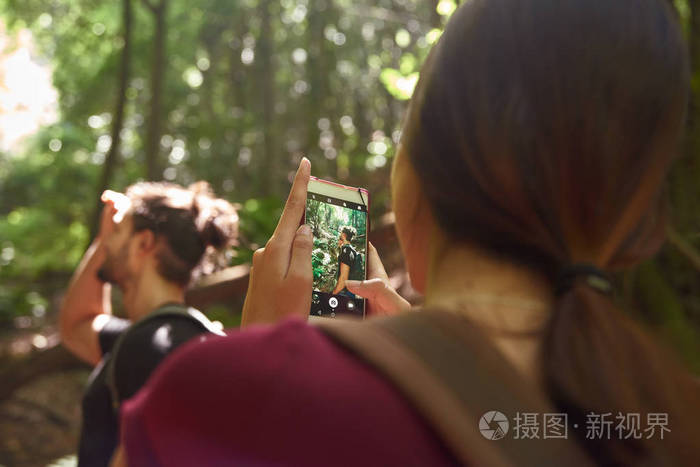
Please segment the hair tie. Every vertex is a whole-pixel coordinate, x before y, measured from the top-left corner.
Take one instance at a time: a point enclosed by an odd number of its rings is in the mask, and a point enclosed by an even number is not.
[[[606,273],[593,264],[583,263],[578,263],[567,266],[561,270],[555,284],[555,292],[557,296],[561,295],[569,291],[573,287],[576,280],[580,278],[584,279],[587,285],[597,291],[608,296],[612,291],[612,281]]]

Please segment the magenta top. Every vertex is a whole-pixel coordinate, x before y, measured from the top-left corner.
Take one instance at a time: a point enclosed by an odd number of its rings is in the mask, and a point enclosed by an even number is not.
[[[457,464],[453,457],[391,384],[313,327],[294,318],[279,325],[252,327],[242,331],[231,331],[228,337],[212,337],[202,343],[190,343],[179,349],[164,362],[143,389],[122,406],[122,440],[130,465],[194,466],[198,465],[295,466],[436,466]]]

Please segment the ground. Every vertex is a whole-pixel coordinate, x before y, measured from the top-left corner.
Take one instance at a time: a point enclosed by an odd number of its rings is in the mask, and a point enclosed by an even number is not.
[[[0,464],[6,467],[43,466],[76,451],[80,426],[80,402],[88,375],[86,370],[74,370],[69,372],[53,374],[39,379],[20,389],[9,399],[0,405]]]

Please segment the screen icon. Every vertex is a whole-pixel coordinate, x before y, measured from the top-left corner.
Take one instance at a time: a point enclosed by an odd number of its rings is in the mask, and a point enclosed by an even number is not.
[[[338,302],[337,298],[333,297],[331,297],[328,302],[329,304],[332,308],[336,308],[338,306]]]

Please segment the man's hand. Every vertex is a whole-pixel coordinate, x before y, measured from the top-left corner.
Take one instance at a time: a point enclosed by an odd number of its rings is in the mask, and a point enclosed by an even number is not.
[[[101,217],[100,228],[98,234],[98,238],[107,238],[114,230],[115,225],[119,223],[123,220],[124,216],[131,206],[131,201],[127,196],[121,193],[110,190],[105,190],[101,196],[101,200],[104,204]]]
[[[259,323],[275,323],[289,316],[296,316],[306,319],[310,310],[313,275],[312,277],[311,255],[313,240],[310,228],[306,225],[299,226],[305,211],[307,190],[310,174],[310,162],[305,158],[301,161],[283,212],[275,231],[265,247],[254,252],[248,290],[243,308],[241,326]]]
[[[349,280],[344,283],[349,291],[362,297],[367,299],[368,315],[393,315],[410,310],[411,305],[403,298],[391,287],[388,276],[374,246],[370,242],[369,247],[368,262],[368,279],[364,281],[359,281]]]

